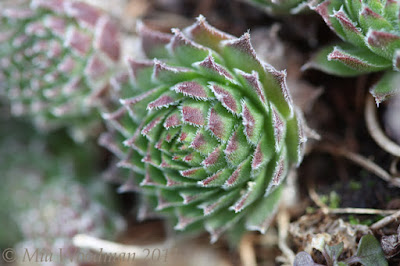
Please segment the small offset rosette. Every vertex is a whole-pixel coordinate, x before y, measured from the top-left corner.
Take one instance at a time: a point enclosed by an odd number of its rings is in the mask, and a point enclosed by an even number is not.
[[[121,160],[119,165],[128,169],[133,176],[123,187],[142,192],[144,205],[141,214],[151,209],[176,219],[175,230],[205,229],[211,233],[213,243],[226,230],[244,229],[265,232],[278,205],[284,180],[291,166],[300,164],[302,157],[302,148],[305,141],[302,131],[302,123],[286,86],[286,73],[275,69],[270,65],[258,59],[250,42],[249,32],[238,38],[212,28],[201,15],[195,24],[183,30],[173,29],[173,35],[156,32],[143,26],[139,27],[144,50],[150,61],[129,61],[129,73],[122,74],[113,80],[114,87],[121,95],[122,108],[103,116],[111,128],[110,133],[102,136],[100,142],[114,152]]]
[[[11,101],[12,114],[28,116],[34,119],[37,126],[41,129],[47,130],[65,126],[83,131],[99,119],[97,112],[95,108],[102,105],[102,98],[106,93],[109,86],[109,80],[120,60],[120,42],[118,29],[106,14],[100,10],[82,2],[67,0],[26,0],[24,5],[19,2],[6,4],[0,11],[0,82],[1,90]]]
[[[340,76],[355,76],[367,73],[376,72],[385,70],[383,77],[369,90],[378,104],[393,95],[399,93],[399,89],[398,83],[400,79],[400,20],[399,15],[400,5],[398,1],[389,1],[361,0],[354,1],[344,0],[326,0],[322,1],[316,0],[309,3],[310,7],[320,14],[326,23],[344,42],[327,47],[319,52],[305,67],[312,67],[328,73]]]

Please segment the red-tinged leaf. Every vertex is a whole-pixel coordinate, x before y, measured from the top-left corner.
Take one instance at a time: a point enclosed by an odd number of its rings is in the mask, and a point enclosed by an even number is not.
[[[104,52],[111,60],[115,61],[119,61],[120,57],[120,40],[118,27],[107,17],[101,17],[98,22],[96,27],[95,42],[94,41],[95,47]]]
[[[209,88],[195,81],[187,81],[177,84],[171,89],[175,91],[175,92],[180,93],[191,98],[196,99],[200,99],[205,100],[213,96]]]
[[[67,55],[59,65],[58,63],[57,70],[63,73],[64,74],[69,75],[67,74],[72,74],[72,72],[75,68],[76,66],[76,62],[72,57],[68,56]]]
[[[164,122],[163,126],[167,129],[176,127],[181,125],[182,124],[181,115],[180,117],[180,112],[177,110],[176,110],[169,115],[168,115]]]
[[[126,125],[130,125],[134,124],[128,114],[126,109],[122,107],[121,107],[115,111],[111,113],[103,113],[102,116],[105,121],[111,125],[111,127],[115,129],[120,133],[126,138],[130,137],[132,133],[136,130],[136,124],[132,132],[130,127],[128,129]]]
[[[203,129],[201,129],[197,132],[196,136],[193,141],[190,145],[190,148],[192,148],[196,150],[205,155],[206,155],[210,154],[219,143],[218,142],[209,132]]]
[[[65,19],[56,17],[57,16],[52,16],[48,15],[50,16],[46,16],[43,21],[44,26],[48,28],[54,34],[59,37],[61,37],[65,36],[67,25]]]
[[[226,159],[227,162],[233,166],[237,166],[244,160],[251,156],[251,150],[252,150],[251,146],[247,142],[246,137],[243,132],[244,131],[244,127],[239,125],[233,133],[229,140],[226,148],[224,151]]]
[[[45,27],[42,22],[31,22],[33,23],[29,23],[25,28],[25,33],[28,35],[41,37],[45,37],[47,33],[47,29]]]
[[[261,169],[266,166],[266,164],[270,161],[272,157],[274,152],[274,148],[272,147],[271,147],[270,143],[266,137],[265,136],[261,138],[261,139],[257,145],[257,146],[252,156],[251,168],[252,176],[255,176],[259,171]]]
[[[207,102],[200,102],[195,100],[187,99],[189,100],[184,101],[181,106],[181,117],[182,115],[183,122],[196,126],[204,126],[206,123],[207,119],[207,115],[209,108],[209,103]]]
[[[236,119],[219,103],[217,104],[211,108],[208,117],[208,122],[207,129],[211,131],[214,135],[216,137],[220,140],[224,142],[228,140],[231,134],[233,128],[236,123]]]
[[[227,190],[228,189],[239,186],[244,183],[248,181],[249,181],[250,177],[251,169],[251,157],[249,157],[238,166],[232,174],[226,181],[223,185],[222,188]]]
[[[195,151],[183,156],[178,160],[180,160],[184,162],[193,167],[198,166],[199,166],[202,161],[204,158],[204,156],[200,153]]]
[[[193,79],[197,76],[197,74],[191,70],[186,68],[168,66],[164,63],[158,60],[154,60],[154,64],[153,77],[152,75],[153,82],[156,82],[163,85],[171,85],[171,86],[177,83]]]
[[[188,179],[183,177],[178,174],[175,174],[174,172],[172,173],[165,173],[165,175],[167,182],[166,187],[169,188],[174,189],[179,188],[192,187],[196,186],[196,181],[192,180],[188,180]]]
[[[199,185],[203,187],[221,187],[231,175],[233,171],[233,170],[229,168],[225,168],[223,169],[204,179],[205,180],[198,181],[198,185]]]
[[[110,151],[116,156],[120,159],[124,159],[126,155],[124,150],[116,144],[114,135],[108,132],[100,135],[98,142],[99,145],[105,148]]]
[[[276,162],[274,169],[272,173],[271,179],[265,191],[265,193],[264,197],[266,197],[272,193],[276,188],[280,186],[286,177],[288,172],[288,164],[286,156],[286,151],[283,151],[280,156],[278,160]]]
[[[282,149],[286,134],[286,123],[285,121],[273,105],[271,105],[272,115],[272,120],[274,132],[275,145],[275,149],[277,153],[278,152]]]
[[[32,17],[35,15],[34,11],[30,9],[20,8],[4,8],[4,9],[0,11],[0,17],[2,17],[13,20],[16,19],[27,19]]]
[[[75,52],[79,54],[79,56],[84,56],[88,53],[90,48],[91,48],[91,37],[88,35],[78,30],[73,28],[74,29],[70,29],[67,33],[65,44],[68,48],[69,47]]]
[[[400,93],[400,86],[399,88],[400,80],[400,73],[398,72],[391,71],[387,71],[383,76],[370,90],[370,92],[374,97],[377,104],[378,105],[392,96]]]
[[[170,53],[166,47],[166,45],[172,40],[172,35],[154,31],[143,25],[139,23],[137,32],[138,31],[142,41],[142,48],[147,57],[152,59],[155,58],[162,59],[166,58],[170,58]]]
[[[164,112],[160,112],[149,118],[147,122],[141,131],[142,135],[144,135],[151,141],[155,142],[157,141],[161,131],[163,127],[163,123],[165,118],[166,113]]]
[[[242,107],[242,121],[244,128],[244,133],[248,141],[254,145],[257,145],[262,133],[264,125],[265,115],[264,115],[257,110],[250,102],[250,101],[243,100],[241,101]]]
[[[381,30],[390,31],[395,30],[391,23],[384,18],[379,14],[377,13],[368,6],[364,6],[360,14],[359,19],[359,23],[366,33],[369,29],[374,30]]]
[[[212,244],[216,242],[223,233],[228,230],[233,228],[246,213],[247,212],[237,213],[233,212],[229,210],[223,210],[207,218],[204,223],[205,224],[205,228],[210,235],[211,237],[210,241]]]
[[[196,180],[201,180],[207,177],[208,174],[207,173],[204,169],[203,167],[195,167],[197,168],[192,168],[185,170],[180,171],[181,176],[191,179]]]
[[[179,29],[172,29],[174,36],[168,46],[171,51],[172,56],[174,61],[177,61],[181,66],[191,67],[193,63],[204,60],[208,55],[210,51],[206,48],[192,41],[183,35]]]
[[[155,167],[160,167],[158,166],[162,163],[161,158],[161,152],[155,148],[153,143],[149,142],[147,148],[146,154],[145,155],[142,159],[141,161],[146,164],[149,164]]]
[[[32,9],[36,9],[40,8],[49,10],[61,15],[62,14],[64,14],[64,7],[65,1],[63,0],[32,0],[31,3],[31,7]]]
[[[146,170],[145,177],[143,180],[140,184],[140,186],[152,186],[165,185],[166,183],[166,181],[164,177],[163,176],[161,171],[155,167],[150,165],[146,165]]]
[[[356,22],[354,22],[349,18],[347,14],[344,10],[342,5],[339,11],[334,12],[333,15],[339,22],[341,25],[347,41],[356,46],[359,46],[364,47],[365,45],[364,36],[362,31],[359,27],[358,29]]]
[[[224,40],[234,39],[235,37],[227,34],[227,33],[218,30],[207,23],[204,17],[200,15],[197,19],[197,22],[193,25],[189,27],[184,30],[185,35],[189,36],[189,38],[200,44],[210,48],[215,51],[220,52],[220,43]]]
[[[121,104],[127,109],[131,117],[138,121],[143,119],[140,118],[146,117],[148,112],[146,109],[148,105],[150,102],[155,100],[167,90],[167,88],[161,88],[156,88],[145,92],[137,96],[131,98],[123,99],[120,100]]]
[[[351,68],[340,62],[341,61],[328,60],[328,56],[333,50],[335,46],[329,46],[322,49],[314,55],[312,59],[303,66],[302,69],[304,71],[308,69],[316,69],[324,72],[329,74],[344,77],[351,77],[360,75],[364,73],[364,72]]]
[[[193,126],[186,124],[187,125],[183,125],[182,128],[178,141],[189,145],[193,141],[195,137],[197,132],[197,128]]]
[[[193,203],[204,200],[211,197],[213,195],[215,195],[218,190],[216,189],[207,189],[201,188],[195,187],[197,188],[189,188],[181,190],[179,194],[183,199],[184,206],[185,205],[191,204]],[[202,218],[201,216],[198,218]],[[193,204],[192,207],[193,209]]]
[[[201,210],[199,209],[193,208],[192,206],[188,206],[186,207],[181,207],[176,209],[176,217],[178,217],[178,222],[175,226],[174,229],[180,231],[182,231],[186,229],[192,225],[197,221],[203,219],[203,214]]]
[[[286,118],[291,118],[293,115],[293,104],[286,80],[287,75],[286,71],[278,71],[270,65],[265,65],[265,69],[267,73],[266,77],[261,81],[264,85],[266,97],[276,106],[281,114]]]
[[[152,110],[156,109],[167,108],[171,106],[172,105],[176,105],[178,102],[182,97],[171,91],[168,91],[164,93],[159,97],[155,100],[151,102],[147,105],[147,110]]]
[[[247,230],[258,231],[263,234],[265,234],[268,228],[273,220],[274,215],[279,207],[279,201],[280,201],[283,189],[283,186],[281,186],[275,190],[269,195],[256,202],[254,207],[250,213],[245,217],[246,221],[245,225]]]
[[[146,155],[148,145],[148,141],[146,137],[141,134],[142,128],[142,124],[135,132],[132,137],[128,138],[130,139],[125,140],[123,144],[126,146],[136,150],[137,151],[142,155]]]
[[[95,55],[89,59],[89,60],[84,71],[84,73],[90,77],[91,78],[96,79],[100,78],[105,75],[109,70],[109,69],[106,63],[99,57]]]
[[[168,168],[168,169],[181,171],[187,169],[187,165],[184,164],[176,161],[177,160],[172,160],[172,158],[168,155],[164,153],[162,153],[161,160],[160,168],[164,168],[162,169]]]
[[[264,182],[265,178],[262,173],[255,181],[249,181],[247,184],[247,189],[243,191],[243,193],[241,196],[229,209],[234,211],[236,213],[243,211],[244,209],[258,199],[262,195],[263,191]]]
[[[234,83],[236,83],[231,73],[226,69],[222,66],[216,63],[214,59],[210,54],[209,56],[208,56],[201,62],[200,62],[193,64],[201,73],[210,79],[215,80],[223,84],[227,82]]]
[[[383,31],[369,30],[366,37],[367,39],[368,48],[372,50],[374,52],[388,59],[388,60],[392,60],[393,59],[393,55],[400,45],[400,36],[397,34],[387,32]]]
[[[235,189],[237,190],[234,190],[222,193],[218,193],[218,195],[217,196],[205,201],[201,205],[197,206],[202,209],[205,216],[211,215],[219,210],[228,206],[240,195],[240,193],[239,189]]]
[[[231,87],[224,86],[215,84],[211,84],[210,88],[219,102],[230,112],[238,116],[241,112],[241,103],[240,105],[241,94],[236,90]]]
[[[65,13],[69,16],[75,18],[79,23],[82,22],[93,27],[95,26],[97,22],[101,15],[102,15],[100,10],[94,7],[83,2],[75,2],[65,1],[64,8],[65,6]]]
[[[225,156],[224,152],[226,144],[222,144],[214,149],[211,153],[207,155],[205,159],[201,162],[201,165],[203,165],[207,171],[213,173],[217,171],[226,166]]]
[[[345,36],[346,36],[340,23],[336,18],[332,17],[334,10],[339,10],[343,3],[342,1],[332,0],[325,0],[316,6],[313,2],[314,2],[318,3],[319,1],[311,1],[310,0],[309,5],[311,9],[316,11],[323,19],[325,22],[331,29],[333,31],[340,37],[345,40]]]
[[[222,55],[225,61],[227,66],[232,70],[236,68],[248,73],[255,71],[260,74],[265,72],[261,62],[258,58],[254,49],[251,44],[250,39],[250,34],[245,32],[240,38],[232,40],[228,40],[223,42],[223,48]]]
[[[353,47],[346,49],[341,48],[337,46],[335,46],[333,51],[328,55],[328,60],[332,60],[340,62],[345,65],[351,68],[360,72],[374,72],[383,70],[391,67],[391,61],[374,54],[372,54],[369,50],[365,50],[360,48]]]
[[[258,73],[254,71],[250,74],[244,72],[240,70],[235,70],[238,76],[238,77],[245,89],[252,93],[247,96],[250,98],[254,101],[256,105],[259,105],[260,102],[263,107],[267,102],[263,86],[260,82]]]

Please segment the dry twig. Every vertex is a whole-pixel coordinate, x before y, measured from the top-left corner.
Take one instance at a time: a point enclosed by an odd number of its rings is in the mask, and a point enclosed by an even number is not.
[[[241,240],[239,248],[239,252],[241,261],[241,265],[246,266],[256,266],[257,264],[256,257],[256,253],[254,249],[254,240],[253,235],[247,234],[246,234]]]
[[[371,225],[370,228],[373,230],[377,230],[384,227],[385,226],[391,223],[400,219],[400,211],[397,211],[391,215],[388,216]]]
[[[379,124],[377,116],[376,106],[372,96],[368,96],[366,100],[365,111],[365,118],[368,130],[371,136],[380,147],[389,153],[395,156],[400,157],[400,146],[394,142],[389,139],[383,131]]]
[[[385,181],[393,185],[393,186],[400,187],[400,178],[394,178],[386,171],[378,165],[372,161],[366,158],[361,155],[354,153],[344,148],[335,146],[333,144],[329,144],[325,143],[320,145],[316,147],[317,150],[329,153],[337,156],[341,156],[355,163],[376,175]]]

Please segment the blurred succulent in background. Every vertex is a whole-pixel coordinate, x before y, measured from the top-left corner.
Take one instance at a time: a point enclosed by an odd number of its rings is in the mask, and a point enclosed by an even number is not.
[[[65,254],[72,249],[72,237],[78,233],[83,233],[98,237],[106,237],[110,238],[123,228],[122,217],[108,210],[115,208],[111,194],[107,192],[107,188],[101,181],[97,182],[94,178],[79,176],[89,172],[90,166],[82,171],[76,161],[77,151],[63,149],[64,154],[55,153],[44,139],[36,134],[32,127],[15,119],[11,120],[1,119],[2,127],[0,131],[0,167],[1,171],[0,202],[1,227],[0,234],[0,247],[11,247],[18,242],[22,242],[21,247],[39,249],[46,248],[53,250],[65,249]],[[78,152],[88,155],[81,146]],[[58,143],[62,143],[64,139],[58,139]],[[84,162],[89,165],[89,158]],[[95,176],[92,170],[91,175]]]
[[[150,61],[129,61],[130,72],[119,75],[112,82],[121,99],[122,107],[103,116],[110,126],[110,132],[101,137],[100,143],[110,149],[121,159],[119,166],[129,169],[133,177],[123,186],[124,190],[130,189],[140,191],[143,199],[142,215],[148,209],[173,218],[176,223],[175,229],[185,231],[207,230],[211,235],[211,241],[215,242],[224,231],[241,232],[245,229],[265,232],[278,205],[285,177],[292,166],[301,163],[304,139],[301,115],[292,103],[286,83],[286,72],[276,70],[270,65],[258,59],[250,42],[250,37],[247,32],[239,39],[211,27],[201,15],[195,24],[183,30],[173,29],[173,35],[153,31],[143,26],[139,27],[144,51]]]
[[[307,5],[307,1],[303,0],[245,0],[248,2],[264,10],[268,13],[274,15],[292,15],[297,14],[305,10],[306,9],[308,9]]]
[[[27,0],[23,1],[6,1],[0,5],[0,89],[10,100],[13,115],[23,115],[31,117],[38,128],[45,130],[53,129],[62,126],[66,126],[72,129],[77,139],[81,141],[98,123],[98,113],[96,107],[101,106],[102,96],[107,93],[109,79],[117,66],[120,58],[120,46],[118,29],[106,14],[86,3],[68,0]]]
[[[344,42],[326,48],[320,51],[313,60],[305,66],[318,69],[328,73],[340,76],[355,76],[367,73],[385,70],[383,77],[371,88],[370,92],[375,98],[378,104],[392,95],[398,93],[398,84],[400,80],[400,32],[399,25],[400,21],[399,14],[400,5],[398,1],[387,1],[365,0],[352,1],[348,0],[316,0],[310,2],[310,7],[320,14],[327,24]]]

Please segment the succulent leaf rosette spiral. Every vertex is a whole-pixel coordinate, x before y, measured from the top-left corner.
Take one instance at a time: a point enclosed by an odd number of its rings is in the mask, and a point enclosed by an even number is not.
[[[268,226],[280,197],[284,180],[291,166],[299,164],[302,158],[302,150],[305,140],[301,115],[293,104],[285,82],[286,72],[278,71],[268,64],[258,59],[250,42],[249,32],[238,38],[212,28],[201,15],[195,24],[183,30],[173,29],[173,35],[153,31],[143,25],[139,27],[144,51],[148,58],[153,60],[129,61],[130,72],[118,76],[112,82],[120,95],[122,107],[116,111],[103,115],[112,129],[100,138],[100,143],[107,147],[121,158],[119,165],[128,169],[133,176],[124,187],[138,189],[143,197],[144,206],[171,217],[176,221],[175,229],[184,231],[207,229],[214,243],[223,232],[244,229],[264,232]]]
[[[320,51],[312,61],[307,66],[315,68],[334,75],[343,76],[355,76],[367,73],[381,71],[386,71],[378,83],[371,88],[370,92],[375,98],[377,103],[381,102],[392,95],[399,92],[398,85],[400,78],[400,20],[399,16],[400,2],[393,0],[330,0],[318,1],[310,1],[310,7],[320,14],[327,24],[344,42],[326,48]]]
[[[38,128],[47,130],[63,126],[67,126],[83,133],[91,125],[96,124],[99,119],[96,107],[101,106],[101,100],[108,87],[110,77],[115,70],[120,58],[119,32],[117,27],[105,13],[85,3],[71,0],[27,0],[23,1],[6,1],[0,4],[0,91],[9,98],[13,114],[29,116],[34,120]]]

